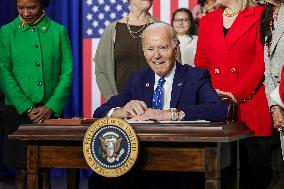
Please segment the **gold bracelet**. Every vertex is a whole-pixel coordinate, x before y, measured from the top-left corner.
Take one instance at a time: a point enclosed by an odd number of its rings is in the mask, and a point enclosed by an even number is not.
[[[33,107],[34,106],[30,107],[27,111],[27,113],[30,113],[32,111]]]

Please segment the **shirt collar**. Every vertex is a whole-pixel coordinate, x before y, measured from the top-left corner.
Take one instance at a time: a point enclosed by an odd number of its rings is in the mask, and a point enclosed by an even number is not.
[[[164,75],[164,79],[167,81],[165,82],[172,80],[173,80],[176,68],[176,64],[175,64],[171,71],[165,76]],[[161,77],[155,73],[155,84],[159,82],[158,81]]]
[[[50,23],[50,19],[46,16],[43,17],[36,26],[30,26],[24,23],[23,22],[20,17],[19,15],[17,18],[18,27],[20,31],[25,31],[29,29],[29,28],[33,28],[36,27],[38,31],[44,32],[45,33],[49,29]]]

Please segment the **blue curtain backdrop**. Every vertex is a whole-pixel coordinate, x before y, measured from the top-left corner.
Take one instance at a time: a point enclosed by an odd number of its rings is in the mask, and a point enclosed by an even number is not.
[[[81,14],[82,6],[82,0],[52,0],[50,6],[45,10],[47,15],[52,19],[61,24],[64,25],[69,35],[72,47],[73,57],[74,62],[73,71],[73,81],[71,93],[65,108],[64,112],[66,117],[80,117],[82,114],[82,91],[82,55],[81,51],[82,43],[81,37],[82,19],[82,12]],[[12,0],[0,0],[0,27],[8,23],[18,16],[15,2]],[[58,169],[53,169],[52,174],[54,176],[59,176],[64,175],[65,171]],[[1,140],[0,143],[1,146]]]
[[[73,81],[71,93],[65,108],[65,113],[64,111],[66,117],[78,117],[82,115],[82,91],[82,55],[81,50],[82,44],[81,39],[82,17],[81,13],[82,7],[82,1],[78,0],[51,0],[50,6],[45,10],[47,14],[50,18],[63,25],[64,25],[69,35],[72,47],[73,57],[74,62],[73,71]],[[0,0],[0,26],[8,23],[18,16],[14,0]]]

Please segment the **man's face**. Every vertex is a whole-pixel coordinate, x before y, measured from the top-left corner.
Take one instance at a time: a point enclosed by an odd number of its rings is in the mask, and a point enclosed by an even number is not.
[[[170,31],[169,31],[165,28],[161,28],[163,29],[146,31],[144,34],[144,44],[143,48],[145,57],[147,62],[153,71],[158,75],[162,77],[166,75],[171,71],[175,64],[175,61],[177,53],[177,47],[174,47],[172,43]]]
[[[43,12],[43,8],[39,0],[17,0],[17,8],[18,12],[23,20],[24,20],[26,24],[31,25],[41,16]]]

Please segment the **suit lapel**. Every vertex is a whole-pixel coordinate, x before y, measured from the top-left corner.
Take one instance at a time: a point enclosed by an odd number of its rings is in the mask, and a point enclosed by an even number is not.
[[[222,10],[220,9],[218,9],[216,13],[216,17],[215,17],[212,19],[211,19],[212,33],[212,42],[217,49],[216,50],[222,54],[223,54],[224,60],[226,62],[232,62],[230,61],[229,52],[226,43],[223,28],[223,21]]]
[[[211,20],[212,32],[213,38],[215,46],[221,49],[222,49],[222,51],[226,49],[225,42],[224,34],[223,29],[223,24],[222,11],[220,8],[216,13],[216,18],[212,19]]]
[[[255,10],[252,8],[249,9],[239,13],[238,17],[237,17],[232,25],[229,30],[226,37],[225,38],[226,44],[228,51],[230,50],[240,37],[244,34],[256,23],[257,19],[252,19],[254,14],[255,14]]]
[[[273,53],[273,52],[279,41],[284,32],[284,25],[283,20],[279,20],[281,21],[278,21],[278,25],[279,26],[275,27],[275,31],[273,31],[273,35],[272,40],[271,49],[272,55]],[[284,12],[283,7],[282,5],[279,11],[279,18],[284,18]]]
[[[184,71],[183,73],[182,65],[180,63],[176,63],[176,68],[173,81],[171,94],[171,98],[170,107],[172,108],[176,107],[178,100],[182,91],[184,84],[183,77]]]
[[[152,107],[152,101],[154,90],[155,77],[154,73],[150,68],[148,72],[147,71],[147,76],[145,77],[146,79],[144,82],[144,99],[145,97],[144,102],[146,103],[147,107],[153,108]]]

